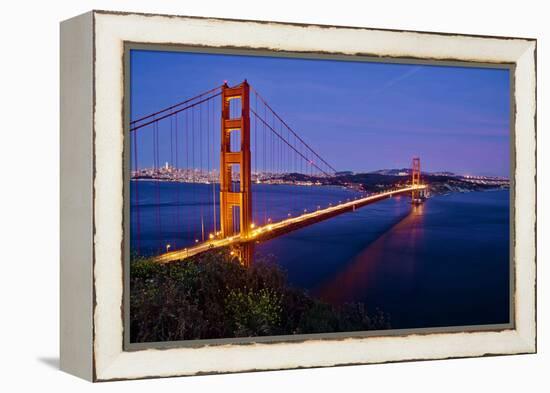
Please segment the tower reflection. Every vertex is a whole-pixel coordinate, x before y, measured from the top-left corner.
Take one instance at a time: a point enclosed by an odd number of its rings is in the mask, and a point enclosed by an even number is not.
[[[324,301],[337,305],[363,298],[380,286],[385,285],[391,285],[392,281],[398,280],[401,287],[414,285],[415,268],[418,262],[417,246],[423,239],[423,218],[426,212],[426,204],[413,204],[408,214],[366,247],[354,258],[343,271],[317,288],[314,292]]]

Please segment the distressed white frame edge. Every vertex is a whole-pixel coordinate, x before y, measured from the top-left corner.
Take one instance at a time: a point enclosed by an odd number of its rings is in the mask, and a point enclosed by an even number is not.
[[[479,356],[493,354],[531,353],[536,351],[535,288],[536,267],[535,256],[535,151],[536,147],[535,130],[535,58],[536,42],[532,40],[443,35],[438,34],[294,25],[195,18],[94,12],[95,73],[94,77],[95,99],[94,124],[95,137],[94,220],[95,224],[94,249],[95,258],[94,273],[95,305],[94,316],[94,379],[103,380],[278,369],[455,357]],[[442,333],[393,337],[352,338],[339,340],[313,340],[302,343],[280,343],[241,345],[229,345],[195,348],[152,349],[123,352],[123,316],[121,311],[123,290],[122,250],[123,158],[123,126],[122,111],[124,87],[122,78],[124,41],[172,44],[244,47],[291,51],[337,52],[351,55],[359,53],[384,56],[516,63],[515,83],[516,101],[516,182],[515,205],[516,243],[515,251],[515,308],[516,329],[494,332]]]
[[[93,45],[93,13],[91,12],[63,22],[60,27],[60,228],[60,369],[88,380],[93,380],[93,216]]]

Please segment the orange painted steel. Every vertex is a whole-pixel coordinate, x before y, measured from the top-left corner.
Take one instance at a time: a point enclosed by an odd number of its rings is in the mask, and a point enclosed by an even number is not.
[[[412,168],[411,172],[412,180],[412,186],[416,186],[421,185],[421,175],[420,158],[415,156],[412,160]],[[411,197],[412,195],[412,203],[420,203],[423,196],[423,191],[422,190],[418,191],[413,191]]]
[[[234,218],[234,213],[238,208],[239,222],[239,235],[243,238],[247,238],[250,233],[252,221],[251,161],[250,136],[250,116],[249,85],[246,80],[242,84],[230,88],[226,83],[222,87],[221,140],[220,169],[220,210],[221,238],[230,237],[236,234]],[[236,250],[243,264],[250,265],[253,255],[253,246],[246,245]],[[239,118],[231,118],[231,100],[241,100],[241,112]],[[238,151],[231,151],[231,133],[238,133],[240,137]],[[239,190],[234,190],[232,186],[234,170],[237,165],[239,169]]]

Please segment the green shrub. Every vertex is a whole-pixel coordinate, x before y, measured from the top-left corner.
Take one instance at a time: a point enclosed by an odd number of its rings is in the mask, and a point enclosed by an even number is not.
[[[357,303],[336,307],[319,301],[302,290],[288,285],[286,275],[271,257],[255,261],[251,267],[246,268],[226,250],[208,252],[182,261],[166,264],[159,264],[145,258],[133,258],[130,267],[130,342],[153,342],[290,334],[299,334],[380,329],[390,328],[388,316],[380,312],[371,315],[367,313],[363,304]]]
[[[309,308],[306,309],[302,314],[297,327],[297,332],[302,334],[311,333],[326,333],[338,331],[338,317],[333,307],[328,304],[317,301],[314,301]]]
[[[275,291],[265,288],[255,291],[245,288],[242,290],[231,290],[229,293],[225,303],[227,316],[233,328],[234,335],[238,337],[269,335],[276,334],[280,322],[282,309],[280,303],[280,299]]]

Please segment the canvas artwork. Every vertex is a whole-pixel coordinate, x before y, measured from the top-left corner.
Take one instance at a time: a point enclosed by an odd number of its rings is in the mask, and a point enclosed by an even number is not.
[[[385,335],[398,333],[505,329],[513,325],[511,234],[511,191],[513,124],[512,69],[509,65],[345,58],[256,53],[129,45],[126,52],[126,210],[127,278],[126,338],[130,346],[225,341],[291,340],[330,335]]]
[[[242,372],[533,353],[537,352],[536,307],[536,131],[537,43],[535,38],[502,37],[103,11],[91,11],[60,23],[60,369],[88,380],[97,381]]]

